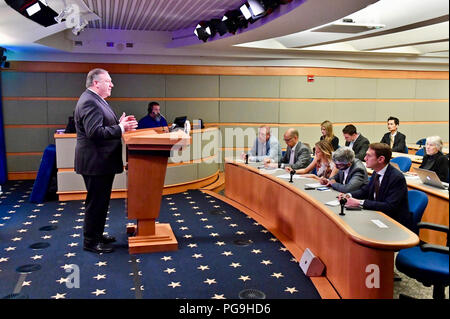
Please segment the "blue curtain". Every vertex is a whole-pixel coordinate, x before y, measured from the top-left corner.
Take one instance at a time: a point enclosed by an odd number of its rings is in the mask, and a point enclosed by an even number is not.
[[[1,70],[0,72],[0,184],[2,184],[6,182],[7,178],[7,169],[6,154],[5,139],[4,130],[3,119],[2,98],[2,89],[1,74]]]

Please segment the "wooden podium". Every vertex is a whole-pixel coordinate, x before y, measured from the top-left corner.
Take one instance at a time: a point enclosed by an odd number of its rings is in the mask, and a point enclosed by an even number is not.
[[[152,129],[134,131],[123,134],[123,139],[127,147],[128,171],[127,213],[128,219],[136,219],[137,223],[135,231],[135,236],[129,237],[129,253],[133,254],[163,251],[177,250],[178,246],[176,239],[169,224],[156,224],[154,219],[158,218],[160,209],[168,158],[173,147],[180,148],[190,144],[190,137],[182,131],[167,133],[160,133]]]

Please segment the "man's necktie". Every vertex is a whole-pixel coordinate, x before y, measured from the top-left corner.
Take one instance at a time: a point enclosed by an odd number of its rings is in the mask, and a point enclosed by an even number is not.
[[[380,183],[379,179],[380,175],[375,173],[374,180],[374,190],[375,190],[374,194],[374,198],[375,200],[378,196],[379,189],[380,185]]]
[[[394,142],[394,136],[390,135],[390,147],[393,148]]]

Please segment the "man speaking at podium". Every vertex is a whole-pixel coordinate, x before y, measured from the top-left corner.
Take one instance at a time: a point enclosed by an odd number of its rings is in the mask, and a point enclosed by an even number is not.
[[[93,69],[88,73],[86,81],[86,90],[81,95],[76,105],[74,118],[77,135],[77,141],[75,151],[75,171],[83,176],[87,192],[85,203],[84,234],[84,249],[97,253],[107,253],[112,252],[113,248],[106,245],[115,241],[115,237],[103,235],[114,177],[118,173],[123,171],[121,136],[125,132],[137,129],[137,122],[133,115],[125,116],[125,112],[118,120],[114,112],[105,99],[110,96],[113,85],[111,77],[105,69]]]

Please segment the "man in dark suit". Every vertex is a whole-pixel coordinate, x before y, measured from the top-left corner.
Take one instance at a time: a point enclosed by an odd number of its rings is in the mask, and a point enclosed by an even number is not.
[[[391,116],[387,121],[387,127],[389,132],[385,134],[381,140],[381,143],[389,144],[393,152],[407,153],[406,140],[406,136],[398,131],[399,119]]]
[[[346,142],[345,145],[351,147],[355,153],[355,157],[360,160],[363,161],[370,143],[368,139],[363,136],[362,134],[358,133],[355,126],[350,124],[343,127],[343,135]]]
[[[265,165],[276,168],[285,168],[289,167],[295,170],[298,169],[307,167],[311,161],[311,152],[310,148],[306,145],[299,141],[299,135],[298,130],[291,128],[285,132],[283,137],[287,147],[286,151],[284,155],[278,163],[270,163],[273,161],[269,159],[264,160]]]
[[[408,198],[408,191],[406,181],[403,175],[400,171],[389,164],[391,158],[392,152],[388,144],[381,143],[371,143],[365,157],[367,167],[373,169],[373,174],[368,184],[355,191],[345,194],[340,193],[339,198],[340,200],[344,195],[347,199],[346,207],[360,207],[364,209],[380,211],[389,216],[403,225],[411,229],[412,217],[409,211]]]
[[[98,253],[107,253],[113,251],[112,247],[105,245],[115,241],[115,237],[103,235],[112,187],[115,174],[123,172],[121,136],[123,132],[134,130],[138,125],[133,115],[125,116],[125,112],[119,120],[109,105],[104,99],[110,96],[113,83],[107,71],[100,69],[94,69],[88,73],[86,81],[86,91],[82,93],[76,105],[74,117],[77,135],[77,141],[75,151],[75,171],[83,176],[87,191],[87,196],[85,201],[84,236],[84,249],[90,251]]]
[[[332,155],[332,159],[337,169],[339,170],[337,174],[327,179],[322,177],[320,181],[322,185],[331,186],[335,190],[345,193],[357,190],[368,183],[368,176],[366,168],[360,160],[355,158],[353,150],[348,147],[339,147]]]

